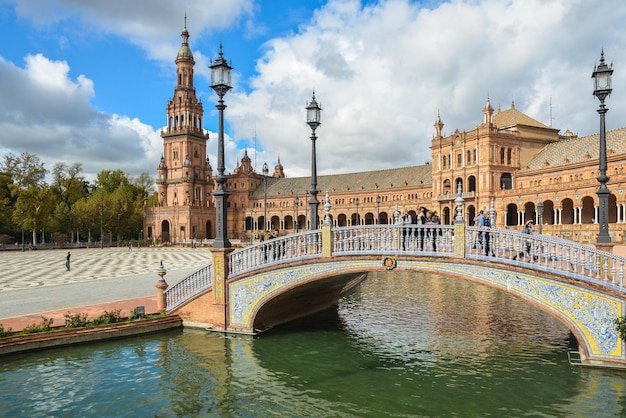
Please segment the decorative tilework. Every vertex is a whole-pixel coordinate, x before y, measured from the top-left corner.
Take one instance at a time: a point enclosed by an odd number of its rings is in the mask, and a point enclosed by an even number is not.
[[[434,263],[405,261],[398,263],[400,267],[411,269],[425,269],[453,273],[489,283],[513,293],[530,299],[565,318],[578,330],[585,339],[580,343],[585,344],[590,358],[607,359],[623,358],[623,344],[617,335],[613,322],[614,318],[622,315],[624,304],[622,300],[570,285],[537,277],[532,275],[481,266],[444,263]]]
[[[571,326],[578,330],[584,341],[579,342],[585,346],[590,359],[624,360],[623,343],[616,334],[613,320],[624,312],[624,301],[589,290],[523,273],[509,271],[497,268],[464,264],[410,261],[399,260],[396,267],[405,269],[447,272],[485,282],[533,301],[568,321]],[[339,274],[348,270],[362,269],[364,271],[381,269],[382,265],[379,260],[348,260],[344,261],[313,264],[281,269],[241,279],[229,284],[230,325],[252,329],[252,315],[267,299],[289,286],[331,273]]]
[[[288,286],[330,273],[338,273],[348,270],[361,269],[365,271],[382,268],[379,260],[355,260],[351,261],[334,262],[311,264],[296,267],[279,269],[238,280],[229,284],[230,325],[234,326],[251,328],[252,315],[264,300]]]

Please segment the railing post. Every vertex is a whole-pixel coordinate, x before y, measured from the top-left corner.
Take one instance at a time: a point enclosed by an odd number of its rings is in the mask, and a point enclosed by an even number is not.
[[[466,229],[464,221],[455,221],[454,226],[454,258],[465,258],[465,237]]]
[[[228,325],[228,298],[226,282],[229,271],[229,261],[228,254],[234,250],[231,248],[210,248],[212,254],[213,260],[212,276],[213,290],[212,306],[208,306],[208,310],[213,314],[210,315],[213,328],[218,329],[226,330]]]
[[[331,224],[323,224],[321,233],[322,243],[322,257],[327,258],[332,256],[333,244],[333,240],[331,228]]]
[[[159,267],[156,272],[159,277],[159,279],[156,285],[157,291],[157,310],[161,313],[165,313],[167,308],[165,290],[169,287],[164,278],[167,272],[163,265],[163,261],[161,259]]]

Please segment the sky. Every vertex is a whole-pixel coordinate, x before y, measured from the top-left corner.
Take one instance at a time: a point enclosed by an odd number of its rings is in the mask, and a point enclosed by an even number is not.
[[[479,126],[487,97],[496,110],[514,107],[546,125],[583,136],[599,132],[598,100],[593,96],[592,73],[603,49],[607,64],[613,63],[613,93],[607,100],[606,130],[626,127],[626,3],[621,0],[422,0],[185,0],[0,0],[0,155],[35,153],[50,171],[57,162],[82,163],[84,176],[90,181],[102,170],[121,170],[133,177],[145,172],[154,177],[163,149],[160,131],[166,122],[166,102],[173,95],[176,79],[174,63],[185,23],[195,61],[195,87],[205,109],[204,125],[211,135],[207,148],[212,166],[217,168],[217,97],[209,86],[211,60],[217,58],[221,46],[233,69],[233,89],[225,95],[226,172],[232,172],[247,150],[258,173],[266,161],[271,168],[280,160],[288,177],[305,177],[311,174],[311,130],[306,124],[306,106],[314,94],[322,109],[322,124],[317,130],[317,175],[370,171],[429,163],[434,122],[440,114],[446,135]]]

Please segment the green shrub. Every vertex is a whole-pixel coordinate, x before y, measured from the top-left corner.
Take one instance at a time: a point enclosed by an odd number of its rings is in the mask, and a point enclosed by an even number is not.
[[[621,316],[623,317],[617,317],[614,321],[618,335],[622,341],[626,341],[626,316]]]
[[[45,332],[49,331],[53,322],[53,318],[47,318],[42,316],[41,318],[41,322],[38,324],[32,324],[24,328],[23,333],[28,334],[41,332]]]
[[[100,325],[116,323],[121,322],[122,318],[120,314],[121,310],[118,309],[111,312],[107,311],[93,320],[93,325]]]
[[[1,323],[0,326],[0,338],[5,337],[11,336],[13,333],[12,328],[8,328],[6,331]]]
[[[65,327],[70,328],[79,328],[87,326],[89,323],[86,313],[80,313],[72,314],[68,312],[64,315],[65,319]]]

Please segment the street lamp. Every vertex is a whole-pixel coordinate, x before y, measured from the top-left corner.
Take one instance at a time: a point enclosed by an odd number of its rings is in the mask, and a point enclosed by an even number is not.
[[[295,232],[298,233],[298,207],[300,203],[300,201],[298,197],[296,196],[294,200],[295,212]]]
[[[226,106],[223,100],[224,95],[231,89],[231,70],[233,69],[226,61],[223,56],[221,42],[220,47],[219,56],[211,66],[211,88],[215,91],[219,98],[217,106],[219,113],[218,140],[218,174],[216,181],[218,185],[217,190],[212,193],[216,199],[216,237],[213,246],[217,248],[229,248],[231,245],[228,239],[227,228],[227,215],[226,206],[228,197],[228,193],[224,187],[227,179],[224,173],[225,169],[224,154],[224,117],[223,113]]]
[[[101,231],[100,240],[100,248],[103,249],[103,211],[101,207],[100,209],[100,233]]]
[[[24,246],[24,210],[22,209],[20,209],[21,217],[21,251],[23,252],[25,251]]]
[[[380,209],[379,211],[381,199],[380,195],[377,195],[376,199],[377,207],[377,224],[380,224]]]
[[[360,225],[359,218],[359,200],[358,196],[355,200],[356,210],[356,224],[359,225]]]
[[[607,96],[612,92],[611,83],[611,77],[613,69],[605,64],[603,49],[601,53],[600,63],[594,69],[592,76],[594,80],[594,90],[593,94],[600,100],[600,106],[597,111],[600,115],[600,134],[599,174],[597,179],[600,184],[597,194],[599,205],[599,232],[597,239],[597,243],[610,243],[611,239],[608,230],[608,199],[610,192],[606,185],[610,178],[606,175],[607,169],[605,115],[608,110],[605,106],[604,102]]]
[[[310,190],[311,198],[308,205],[311,207],[310,230],[314,230],[318,228],[318,208],[319,202],[317,199],[317,181],[316,158],[316,149],[315,145],[316,141],[316,136],[315,131],[321,123],[321,108],[315,100],[315,93],[313,90],[312,101],[306,106],[307,114],[307,123],[310,127],[312,131],[312,134],[310,138],[312,143],[312,161],[311,168],[312,172],[311,179],[311,192]]]
[[[264,178],[263,180],[264,184],[264,213],[263,222],[264,222],[262,234],[263,232],[264,234],[267,228],[267,181],[269,170],[267,163],[265,162],[262,169]]]
[[[540,200],[539,199],[538,206],[538,218],[539,230],[539,234],[542,234],[543,214],[544,209],[544,205],[542,201]]]

